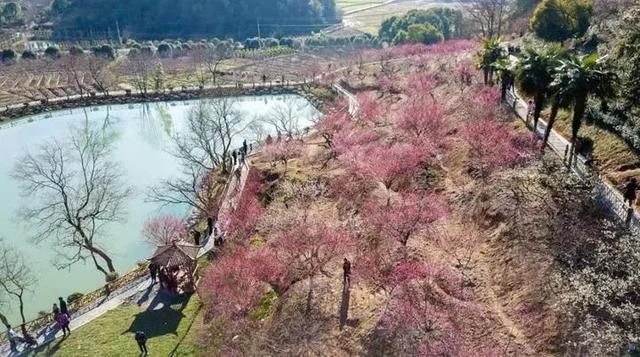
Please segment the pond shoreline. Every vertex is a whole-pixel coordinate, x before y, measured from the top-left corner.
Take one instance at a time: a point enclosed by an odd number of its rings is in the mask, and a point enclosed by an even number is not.
[[[5,124],[26,117],[46,113],[65,110],[107,105],[132,104],[193,100],[207,98],[216,98],[240,96],[257,96],[291,94],[297,94],[308,100],[316,109],[320,110],[324,101],[310,91],[312,84],[290,84],[288,85],[244,87],[222,87],[198,89],[191,89],[169,92],[150,92],[146,94],[122,93],[107,95],[91,96],[68,99],[57,101],[48,101],[35,104],[28,104],[18,107],[12,107],[0,112],[0,124]]]

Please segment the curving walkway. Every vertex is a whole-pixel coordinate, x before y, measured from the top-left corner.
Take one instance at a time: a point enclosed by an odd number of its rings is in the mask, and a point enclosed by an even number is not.
[[[586,163],[587,159],[580,155],[576,155],[574,162],[572,165],[571,170],[582,179],[597,178],[596,183],[596,188],[599,200],[604,207],[625,223],[634,234],[640,234],[640,215],[637,210],[631,208],[625,203],[622,195],[607,178],[594,172]],[[565,158],[570,148],[570,142],[562,136],[557,131],[552,130],[549,137],[548,146],[559,156]],[[511,106],[520,119],[526,122],[527,110],[526,102],[514,92],[508,92],[506,103]],[[535,131],[538,136],[542,137],[547,127],[547,123],[541,118]]]

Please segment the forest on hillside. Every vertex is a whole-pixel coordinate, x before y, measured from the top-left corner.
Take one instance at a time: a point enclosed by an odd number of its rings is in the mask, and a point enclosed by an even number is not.
[[[126,0],[55,0],[52,9],[57,19],[56,33],[58,37],[86,37],[92,34],[110,32],[115,34],[118,27],[125,36],[151,39],[170,38],[226,37],[245,38],[260,35],[284,35],[306,33],[336,22],[338,17],[334,0],[312,0],[308,1],[288,0],[147,0],[130,1]]]

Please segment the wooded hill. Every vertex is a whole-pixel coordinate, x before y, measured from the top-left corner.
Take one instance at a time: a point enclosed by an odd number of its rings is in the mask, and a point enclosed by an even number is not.
[[[124,35],[147,39],[176,38],[228,37],[243,38],[257,36],[259,31],[262,36],[308,33],[337,21],[337,14],[334,0],[312,0],[308,1],[290,0],[161,0],[56,0],[52,8],[54,16],[58,18],[56,30],[57,37],[85,37],[107,32],[115,34],[118,27]]]

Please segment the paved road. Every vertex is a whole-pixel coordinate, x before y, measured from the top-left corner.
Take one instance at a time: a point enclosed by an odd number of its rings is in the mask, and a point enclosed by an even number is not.
[[[616,216],[623,222],[627,224],[634,234],[640,234],[640,216],[637,210],[631,209],[625,203],[622,195],[606,177],[597,174],[585,164],[586,160],[584,157],[579,155],[572,166],[572,171],[577,175],[583,179],[596,177],[597,186],[596,189],[602,205]],[[548,146],[560,156],[564,158],[570,147],[570,142],[559,134],[553,129],[549,137]],[[514,93],[510,92],[506,101],[514,110],[521,119],[526,122],[527,107],[525,101]],[[547,127],[547,123],[540,119],[535,133],[542,138]]]

